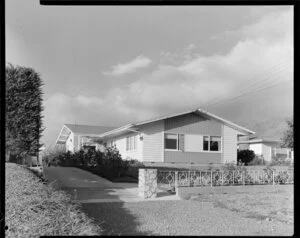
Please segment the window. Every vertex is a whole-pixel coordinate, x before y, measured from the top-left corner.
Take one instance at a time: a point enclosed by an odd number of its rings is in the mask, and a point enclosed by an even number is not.
[[[137,136],[127,136],[126,139],[126,151],[129,151],[136,150],[137,146]]]
[[[176,134],[165,134],[165,149],[178,150],[178,135]]]
[[[221,151],[221,137],[219,136],[211,136],[210,139],[210,151]]]
[[[203,150],[206,151],[221,151],[221,137],[219,136],[203,136]]]
[[[203,136],[203,149],[204,151],[208,151],[209,149],[208,150],[209,146],[209,136]]]
[[[113,140],[111,142],[110,140],[109,146],[111,147],[116,146],[116,142],[117,141]]]
[[[87,151],[90,150],[96,150],[96,146],[89,146],[85,145],[84,147],[83,145],[83,150]]]

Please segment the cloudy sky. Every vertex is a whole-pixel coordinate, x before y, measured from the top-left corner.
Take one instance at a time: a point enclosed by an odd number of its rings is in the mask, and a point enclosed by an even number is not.
[[[162,115],[184,111],[196,108],[201,108],[229,120],[252,129],[259,124],[268,124],[274,121],[282,121],[293,114],[293,7],[287,6],[107,6],[40,6],[38,0],[8,0],[6,4],[6,61],[16,65],[32,67],[40,74],[44,82],[44,124],[46,128],[42,141],[48,145],[54,143],[63,123],[71,123],[110,126],[117,126]]]

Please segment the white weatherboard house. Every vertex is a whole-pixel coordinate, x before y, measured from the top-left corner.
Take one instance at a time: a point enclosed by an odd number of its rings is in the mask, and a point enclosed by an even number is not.
[[[239,136],[245,136],[254,134],[254,132],[200,109],[194,110],[162,117],[132,124],[130,124],[95,135],[104,147],[115,145],[124,159],[136,159],[142,162],[186,163],[205,164],[213,163],[214,164],[237,161],[237,142]],[[66,135],[63,140],[57,140],[62,142],[68,140]]]
[[[87,148],[102,149],[102,145],[98,144],[93,141],[94,138],[99,138],[99,135],[103,133],[111,130],[115,127],[93,126],[87,125],[65,124],[62,128],[56,141],[56,144],[61,145],[65,145],[66,149],[66,151],[74,152],[83,149]]]
[[[286,158],[291,159],[293,159],[293,152],[291,149],[285,148],[280,148],[280,140],[275,139],[271,138],[250,138],[252,139],[241,141],[239,141],[238,144],[240,149],[246,149],[253,150],[255,154],[259,156],[263,156],[263,160],[270,162],[272,159],[272,157],[277,155],[278,154],[286,155]]]

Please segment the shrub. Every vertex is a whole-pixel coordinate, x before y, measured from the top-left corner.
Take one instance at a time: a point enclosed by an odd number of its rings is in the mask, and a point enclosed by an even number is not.
[[[60,155],[65,153],[65,148],[63,147],[57,146],[53,146],[55,147],[50,147],[46,149],[42,152],[42,162],[44,167],[51,166],[51,165],[56,166],[57,164],[59,154]]]
[[[272,157],[272,159],[270,163],[271,166],[278,165],[288,165],[286,166],[292,165],[292,163],[291,159],[287,159],[286,155],[278,154],[277,155]]]
[[[114,147],[108,147],[104,152],[93,150],[94,149],[75,151],[77,152],[71,153],[69,152],[61,153],[53,157],[51,164],[53,164],[67,167],[71,166],[87,170],[91,172],[111,180],[124,176],[128,173],[130,162],[122,160],[121,156],[118,150]]]
[[[246,165],[252,161],[255,157],[255,155],[254,151],[250,150],[246,149],[248,150],[239,150],[238,153],[238,157],[237,161],[245,164]]]
[[[266,163],[262,155],[260,158],[259,156],[255,156],[255,158],[247,164],[252,166],[255,165],[265,165]]]
[[[132,159],[130,160],[125,161],[127,162],[127,167],[128,165],[127,171],[125,175],[129,176],[133,178],[138,179],[139,169],[139,168],[143,168],[146,166],[143,163],[137,160]]]

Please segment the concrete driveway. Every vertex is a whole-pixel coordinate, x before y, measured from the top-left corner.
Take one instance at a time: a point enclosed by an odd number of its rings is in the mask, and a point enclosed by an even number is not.
[[[73,199],[79,202],[84,203],[114,202],[133,202],[146,201],[169,200],[180,200],[180,198],[175,195],[171,195],[167,193],[161,193],[157,198],[149,199],[144,199],[138,196],[138,184],[132,183],[114,183],[108,180],[97,175],[91,173],[87,171],[72,167],[44,167],[44,174],[48,181],[53,183],[53,186],[65,190],[71,194]]]

